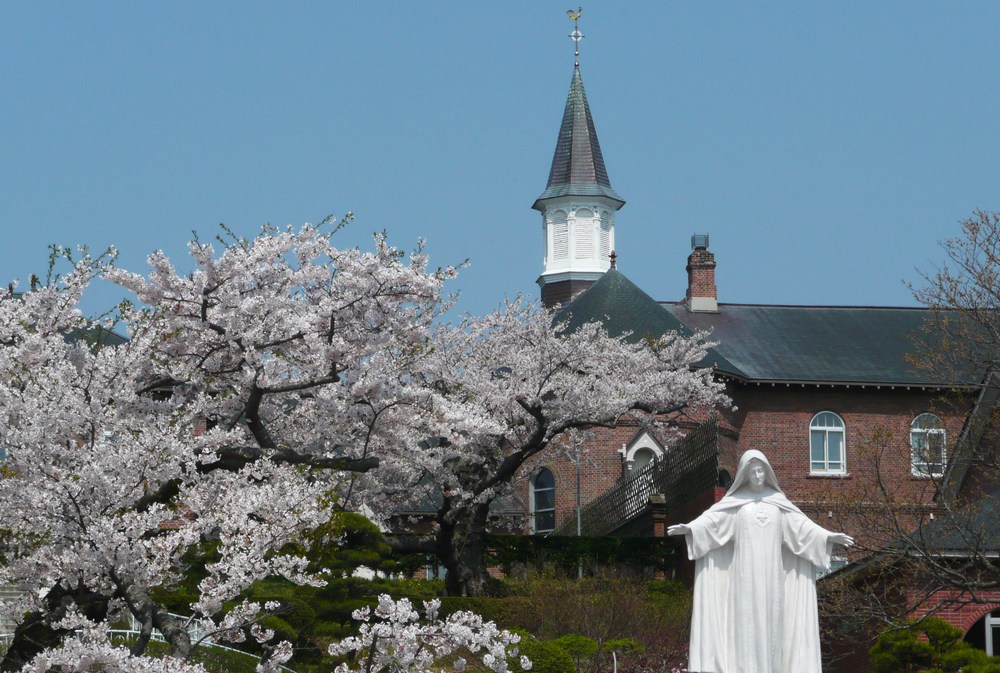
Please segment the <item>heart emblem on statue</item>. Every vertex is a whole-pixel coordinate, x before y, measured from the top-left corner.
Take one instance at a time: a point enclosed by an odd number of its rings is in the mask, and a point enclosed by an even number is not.
[[[770,519],[768,515],[765,511],[758,509],[754,515],[754,519],[759,526],[763,527],[769,523]]]

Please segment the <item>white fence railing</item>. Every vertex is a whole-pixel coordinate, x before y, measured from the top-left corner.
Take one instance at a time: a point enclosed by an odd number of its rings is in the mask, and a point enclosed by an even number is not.
[[[182,615],[170,613],[174,617],[181,621],[187,623],[187,630],[192,643],[241,655],[256,658],[253,654],[215,642],[210,632],[206,627],[206,621]],[[129,614],[129,628],[117,629],[111,629],[107,631],[109,637],[117,637],[125,639],[137,638],[140,634],[140,626],[137,620]],[[11,632],[0,633],[0,643],[4,651],[12,642],[15,635]],[[153,641],[166,642],[160,630],[154,629],[150,637]],[[281,665],[281,670],[287,673],[297,673],[292,669]]]

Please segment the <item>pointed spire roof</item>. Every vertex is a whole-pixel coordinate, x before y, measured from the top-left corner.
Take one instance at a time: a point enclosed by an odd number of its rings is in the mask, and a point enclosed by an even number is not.
[[[536,210],[542,210],[540,201],[563,196],[604,196],[624,206],[624,201],[611,187],[579,69],[576,64],[573,74],[546,189],[533,205]]]

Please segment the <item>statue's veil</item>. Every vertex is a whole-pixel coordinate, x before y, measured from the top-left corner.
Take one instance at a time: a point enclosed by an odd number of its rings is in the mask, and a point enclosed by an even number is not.
[[[760,461],[765,470],[765,485],[769,487],[778,493],[783,493],[779,485],[775,474],[765,455],[761,451],[754,449],[746,451],[741,457],[736,475],[731,486],[727,491],[726,496],[733,496],[742,488],[748,486],[749,482],[749,471],[751,462],[755,459]]]

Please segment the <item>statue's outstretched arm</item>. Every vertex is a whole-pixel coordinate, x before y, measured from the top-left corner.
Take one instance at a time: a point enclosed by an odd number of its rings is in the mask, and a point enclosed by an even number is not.
[[[828,537],[828,542],[841,545],[845,547],[851,547],[855,542],[854,538],[844,533],[830,533]]]

